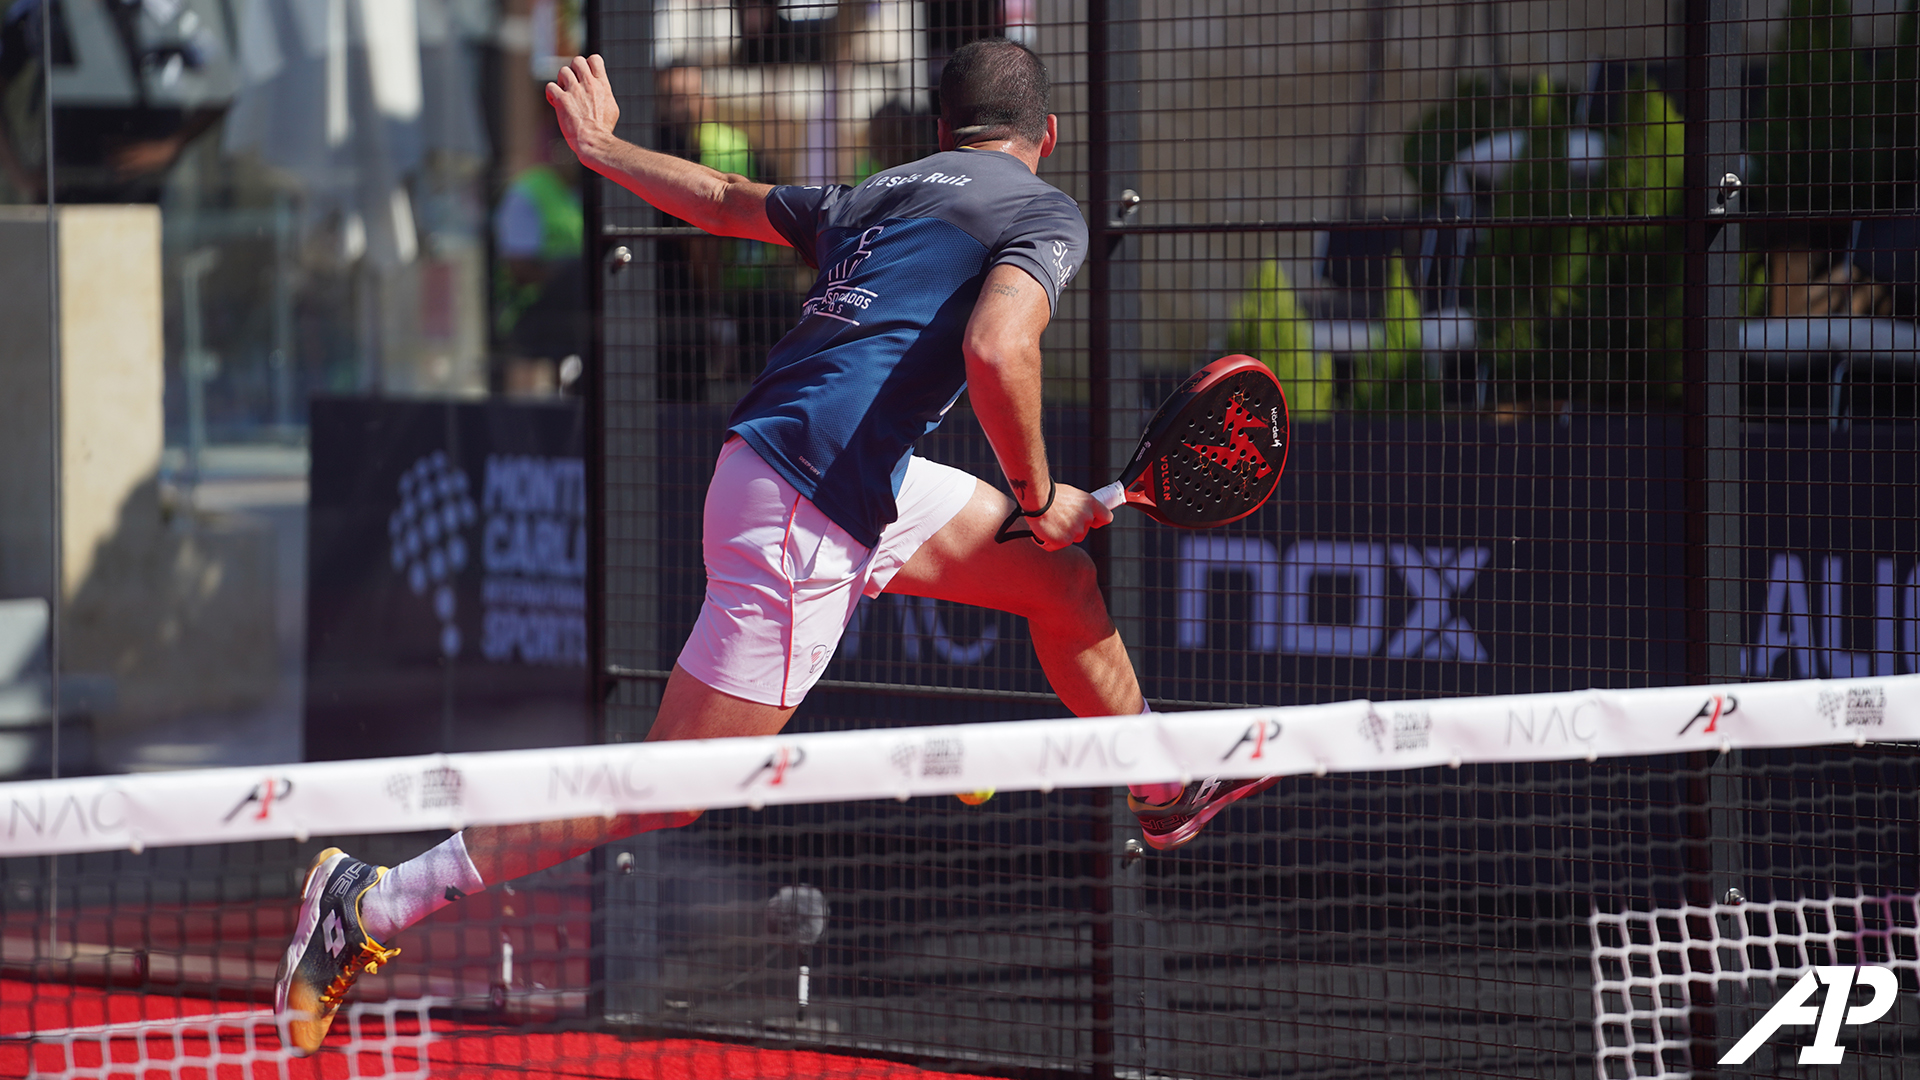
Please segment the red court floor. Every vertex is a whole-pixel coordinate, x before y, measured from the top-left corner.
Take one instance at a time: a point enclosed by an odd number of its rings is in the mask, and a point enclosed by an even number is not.
[[[687,1039],[631,1040],[608,1034],[581,1032],[531,1033],[437,1021],[428,1059],[432,1078],[477,1078],[665,1080],[971,1080],[956,1074],[931,1072],[899,1063],[800,1050],[766,1049]],[[344,1025],[337,1023],[327,1048],[313,1058],[258,1061],[247,1071],[238,1066],[221,1067],[214,1075],[189,1063],[207,1058],[207,1037],[153,1033],[137,1041],[131,1032],[172,1019],[258,1009],[242,1002],[218,1007],[208,1001],[133,992],[0,980],[0,1077],[25,1077],[31,1066],[47,1074],[64,1068],[67,1049],[55,1043],[27,1041],[27,1033],[115,1025],[111,1066],[99,1061],[98,1042],[76,1046],[73,1075],[115,1080],[171,1080],[176,1053],[186,1080],[345,1080],[350,1074]],[[362,1054],[360,1075],[382,1075],[378,1054]],[[416,1075],[416,1060],[402,1050],[395,1053],[402,1074]],[[233,1054],[244,1048],[244,1039],[235,1035],[220,1039],[222,1051]],[[269,1024],[253,1025],[264,1047],[278,1043]],[[156,1067],[139,1067],[140,1046]],[[402,1019],[396,1034],[414,1035]]]

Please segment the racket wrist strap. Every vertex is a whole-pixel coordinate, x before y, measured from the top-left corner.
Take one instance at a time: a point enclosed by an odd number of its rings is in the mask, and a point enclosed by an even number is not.
[[[1057,483],[1050,477],[1049,493],[1044,503],[1037,509],[1029,511],[1024,509],[1018,509],[1022,517],[1030,519],[1044,516],[1050,509],[1054,502],[1057,491]],[[1015,508],[1018,508],[1017,499]]]
[[[1050,509],[1057,493],[1057,483],[1050,477],[1049,494],[1044,504],[1037,509],[1030,511],[1023,509],[1016,500],[1013,510],[1004,521],[995,537],[996,542],[1004,543],[1017,539],[1033,537],[1033,532],[1029,529],[1014,530],[1015,523],[1024,518],[1031,519],[1044,516]]]

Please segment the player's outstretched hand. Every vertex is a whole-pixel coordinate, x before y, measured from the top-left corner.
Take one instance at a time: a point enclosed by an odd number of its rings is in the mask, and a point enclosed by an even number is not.
[[[1053,502],[1047,513],[1041,517],[1028,519],[1025,523],[1033,532],[1033,541],[1048,551],[1060,550],[1080,541],[1093,529],[1105,526],[1113,520],[1113,513],[1084,490],[1065,484],[1057,484]]]
[[[598,143],[612,136],[619,117],[619,108],[608,79],[603,58],[597,54],[590,57],[574,57],[545,88],[546,97],[555,109],[559,130],[569,146],[584,163],[590,160]]]

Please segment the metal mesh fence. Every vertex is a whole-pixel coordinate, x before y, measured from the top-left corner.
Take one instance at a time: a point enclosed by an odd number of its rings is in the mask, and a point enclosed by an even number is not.
[[[1046,336],[1048,438],[1059,475],[1088,488],[1115,476],[1152,406],[1199,363],[1236,350],[1264,360],[1287,387],[1296,423],[1288,473],[1269,507],[1222,530],[1180,533],[1123,515],[1088,544],[1148,697],[1160,709],[1375,699],[1380,745],[1426,748],[1421,698],[1774,678],[1897,679],[1920,671],[1920,429],[1916,429],[1916,14],[1913,4],[1685,2],[1161,6],[1140,0],[621,4],[604,1],[591,17],[632,141],[774,183],[850,183],[933,150],[939,67],[966,40],[1001,34],[1031,45],[1051,68],[1064,139],[1039,174],[1080,201],[1093,243]],[[406,967],[369,985],[395,997],[447,997],[448,1038],[486,1067],[596,1075],[673,1056],[683,1042],[828,1054],[744,1068],[832,1076],[854,1057],[994,1075],[1703,1075],[1808,966],[1882,956],[1859,942],[1911,939],[1835,911],[1910,919],[1917,861],[1912,748],[1880,744],[1292,778],[1231,808],[1178,853],[1142,853],[1121,800],[1107,790],[1004,793],[979,810],[926,799],[715,811],[690,828],[618,844],[438,923]],[[599,357],[590,368],[599,513],[595,638],[608,741],[641,739],[703,594],[699,514],[730,406],[795,317],[812,273],[787,251],[700,235],[604,182],[593,191]],[[5,862],[6,975],[32,1005],[131,991],[162,1001],[261,1002],[306,843]],[[994,613],[884,594],[865,603],[790,732],[1058,716],[1021,621]],[[1739,987],[1702,976],[1743,899],[1773,914],[1747,937],[1799,950]],[[1912,1039],[1895,1020],[1844,1027],[1845,1074],[1902,1076]],[[993,453],[963,406],[918,451],[997,482]],[[1503,730],[1516,759],[1580,741],[1587,718],[1514,712]],[[1871,736],[1887,706],[1867,690],[1834,696],[1822,723]],[[1742,1069],[1801,1075],[1785,1036]],[[69,1003],[8,1032],[88,1023]],[[419,837],[358,841],[361,855],[401,857]],[[1786,908],[1828,921],[1788,927]]]
[[[1126,515],[1088,542],[1149,699],[1163,708],[1920,672],[1920,447],[1915,441],[1916,16],[1913,8],[1800,2],[1173,5],[1140,0],[910,5],[601,10],[600,32],[637,142],[682,106],[670,84],[700,66],[704,116],[737,130],[781,183],[856,183],[868,168],[930,151],[939,67],[964,39],[1003,34],[1031,45],[1052,69],[1063,141],[1040,175],[1081,201],[1093,248],[1046,336],[1050,443],[1060,475],[1090,488],[1116,475],[1146,414],[1182,376],[1223,352],[1257,355],[1286,385],[1296,426],[1287,478],[1266,510],[1220,531],[1181,534]],[[1593,1067],[1588,916],[1705,904],[1735,884],[1749,894],[1903,890],[1904,750],[1858,754],[1506,768],[1303,783],[1239,809],[1225,834],[1180,857],[1114,862],[1132,820],[1101,794],[1009,801],[984,820],[944,809],[716,818],[650,849],[672,891],[738,888],[743,901],[801,881],[853,898],[841,940],[847,1032],[904,1047],[935,1030],[1012,1068],[1107,1068],[1182,1075],[1582,1073]],[[736,367],[707,351],[709,397],[694,405],[673,392],[675,304],[707,305],[709,342],[725,340],[726,292],[674,294],[677,253],[658,218],[608,187],[604,239],[635,257],[606,287],[609,735],[637,738],[701,594],[696,517]],[[1017,618],[886,595],[866,603],[793,731],[1057,713]],[[655,978],[693,984],[716,939],[660,924],[661,966],[636,977],[632,1010],[648,1012]],[[963,408],[918,451],[999,482],[992,453]],[[1710,1068],[1700,1053],[1654,1064],[1621,1050],[1609,1076]],[[1007,878],[972,876],[1004,851]],[[1899,1069],[1891,1043],[1864,1071]]]
[[[1824,6],[1395,4],[1348,9],[1155,9],[1150,5],[882,5],[873,9],[668,6],[648,17],[606,5],[600,27],[634,140],[714,161],[735,153],[751,175],[793,184],[848,182],[932,148],[937,71],[968,37],[1011,33],[1051,64],[1064,139],[1041,175],[1081,201],[1094,235],[1089,261],[1047,333],[1050,444],[1063,476],[1091,487],[1115,475],[1147,413],[1184,374],[1224,351],[1248,351],[1277,370],[1299,427],[1288,479],[1261,516],[1207,535],[1174,534],[1126,516],[1090,541],[1151,698],[1164,702],[1294,702],[1363,694],[1515,692],[1740,677],[1902,672],[1916,667],[1905,627],[1913,570],[1913,79],[1915,15]],[[789,323],[810,272],[786,252],[694,236],[606,184],[602,242],[635,261],[606,280],[607,661],[623,671],[664,672],[700,596],[694,516],[730,401]],[[864,607],[828,681],[1044,693],[1013,620],[885,597]],[[991,453],[962,407],[921,452],[998,480]],[[644,683],[619,690],[613,728],[645,727]]]

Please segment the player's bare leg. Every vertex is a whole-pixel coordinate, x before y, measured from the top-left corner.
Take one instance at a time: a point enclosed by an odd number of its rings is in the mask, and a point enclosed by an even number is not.
[[[1027,540],[998,544],[993,538],[1012,507],[1010,499],[984,482],[978,482],[969,505],[918,550],[887,586],[890,592],[941,599],[1005,611],[1028,619],[1034,649],[1055,693],[1072,713],[1086,717],[1140,713],[1145,705],[1128,653],[1108,614],[1091,559],[1077,546],[1049,552]]]
[[[700,810],[682,812],[591,817],[521,825],[469,827],[463,834],[466,850],[480,876],[489,884],[507,881],[562,862],[606,843],[640,833],[689,824],[699,817]],[[675,664],[647,741],[771,735],[780,731],[795,710],[748,701],[708,687]]]
[[[359,975],[376,971],[400,952],[387,946],[393,935],[449,903],[489,887],[557,864],[608,842],[644,832],[687,825],[700,816],[699,809],[680,812],[593,817],[520,825],[471,827],[416,858],[389,869],[362,862],[332,847],[320,853],[309,870],[296,928],[276,990],[276,1009],[287,1016],[295,1052],[312,1053],[319,1047],[341,1002]],[[707,686],[676,665],[668,682],[649,741],[763,735],[779,732],[794,710],[745,701]]]
[[[1098,590],[1091,561],[1076,547],[1048,553],[1030,542],[996,543],[993,537],[1011,506],[1008,498],[981,482],[970,505],[916,554],[888,587],[895,591],[1005,610],[1028,618],[1036,652],[1057,695],[1077,715],[1125,715],[1145,708],[1133,670]],[[1170,848],[1190,841],[1224,806],[1265,789],[1273,778],[1219,779],[1209,777],[1189,786],[1173,782],[1132,786],[1128,805],[1141,820],[1143,838],[1155,848]]]

